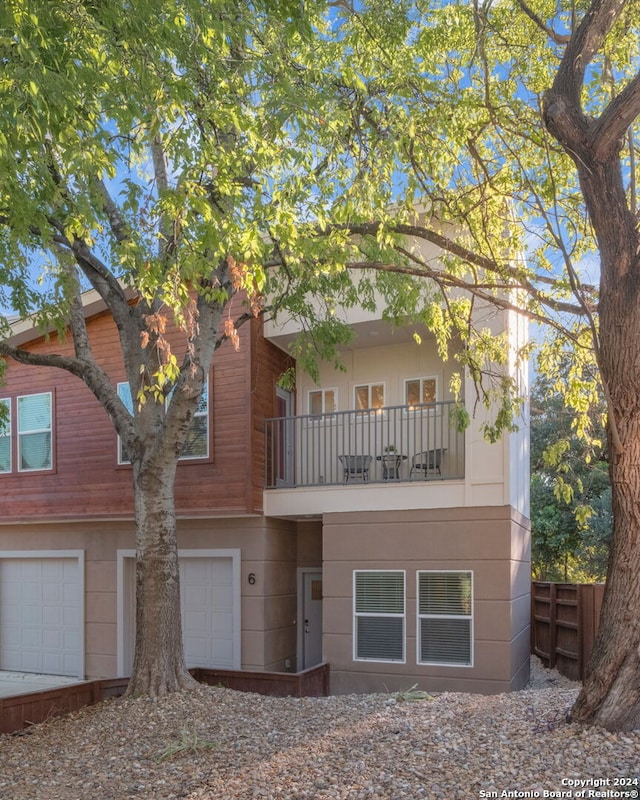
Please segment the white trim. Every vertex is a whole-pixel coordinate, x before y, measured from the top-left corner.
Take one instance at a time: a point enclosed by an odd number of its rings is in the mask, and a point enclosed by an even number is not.
[[[297,671],[303,670],[304,642],[304,576],[307,574],[319,574],[323,576],[323,569],[321,565],[318,567],[297,567],[297,605],[296,616],[297,638],[296,651]],[[324,630],[321,633],[321,639],[323,638]]]
[[[421,666],[433,666],[457,668],[473,668],[475,647],[474,634],[474,571],[470,569],[422,569],[416,571],[416,663]],[[462,619],[469,620],[470,642],[470,663],[466,664],[460,663],[452,663],[437,661],[420,661],[421,647],[421,628],[420,624],[422,619]],[[471,581],[471,615],[448,615],[444,614],[438,615],[433,614],[425,615],[420,615],[420,584],[419,575],[424,574],[469,574]]]
[[[422,387],[423,382],[433,380],[435,384],[435,396],[432,402],[436,403],[440,401],[440,392],[438,375],[421,375],[423,376],[412,377],[403,379],[403,388],[402,405],[406,406],[409,413],[412,411],[412,406],[409,405],[407,398],[407,382],[420,381],[420,401],[415,405],[430,405],[430,403],[425,403],[422,399]]]
[[[9,468],[6,470],[0,470],[0,475],[5,475],[13,473],[13,422],[11,397],[7,397],[5,398],[0,398],[0,404],[5,404],[7,408],[8,412],[5,428],[5,432],[0,431],[0,439],[9,439]]]
[[[374,381],[352,382],[353,409],[356,411],[363,411],[382,412],[387,402],[387,380],[372,380]],[[369,391],[369,397],[368,395],[369,405],[367,409],[359,409],[357,405],[357,388],[367,387]],[[371,406],[371,389],[375,386],[382,386],[383,393],[382,406],[378,407]]]
[[[27,473],[48,471],[52,471],[54,467],[54,400],[52,391],[45,391],[19,395],[15,397],[16,458],[17,473]],[[20,401],[35,397],[49,396],[49,427],[21,432],[20,427]],[[49,465],[42,467],[34,467],[22,468],[22,437],[34,434],[43,434],[49,433]]]
[[[407,590],[407,573],[405,569],[352,569],[352,654],[354,662],[397,664],[406,664],[407,604],[406,600]],[[382,612],[374,613],[356,612],[356,575],[364,573],[391,573],[403,575],[403,614]],[[357,657],[357,621],[359,617],[391,618],[395,619],[402,618],[402,659],[378,659]]]
[[[307,390],[307,415],[313,418],[313,422],[317,419],[319,421],[323,418],[332,418],[338,410],[338,387],[318,387]],[[318,413],[314,413],[311,409],[311,394],[321,394],[322,410]],[[326,408],[326,392],[333,392],[333,397],[334,407],[330,412]]]
[[[230,669],[241,669],[241,550],[237,548],[223,548],[219,549],[178,549],[178,558],[232,558],[233,630],[233,665]],[[126,639],[128,627],[125,615],[127,610],[126,601],[126,588],[127,568],[124,559],[130,559],[135,564],[136,551],[132,549],[118,549],[116,554],[117,564],[117,669],[118,677],[130,677],[124,673],[130,671],[125,666],[125,657],[128,645]]]
[[[196,410],[193,415],[192,422],[200,418],[205,418],[206,422],[206,453],[203,455],[187,455],[178,457],[178,462],[199,461],[201,462],[210,460],[211,454],[211,412],[210,381],[207,376],[204,386],[203,394],[206,398],[206,410],[202,411]],[[128,381],[120,381],[116,383],[116,391],[119,398],[133,417],[134,411],[135,399]],[[131,466],[131,459],[126,460],[122,458],[124,445],[119,434],[117,434],[116,452],[117,462],[118,466]],[[121,394],[121,387],[127,386],[131,407],[128,406]],[[171,393],[165,399],[165,412],[170,400]]]
[[[86,606],[85,583],[85,550],[48,550],[0,551],[0,560],[33,558],[34,559],[58,559],[65,558],[78,560],[78,581],[80,600],[79,641],[79,668],[77,677],[81,680],[85,680],[85,628]]]

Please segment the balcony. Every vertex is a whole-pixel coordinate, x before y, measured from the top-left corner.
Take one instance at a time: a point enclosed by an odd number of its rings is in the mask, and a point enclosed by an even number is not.
[[[363,484],[395,485],[405,483],[464,479],[464,433],[458,430],[455,423],[455,402],[440,402],[413,406],[392,406],[362,411],[346,411],[327,414],[275,418],[266,420],[265,439],[266,489],[276,489]]]

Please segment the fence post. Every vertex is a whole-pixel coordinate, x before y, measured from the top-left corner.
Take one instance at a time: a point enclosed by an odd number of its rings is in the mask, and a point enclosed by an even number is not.
[[[555,583],[551,583],[549,595],[549,669],[554,669],[556,665],[557,633],[556,619],[557,615],[557,588]]]

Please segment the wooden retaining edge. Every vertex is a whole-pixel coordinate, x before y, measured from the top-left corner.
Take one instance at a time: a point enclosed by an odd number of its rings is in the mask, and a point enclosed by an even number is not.
[[[54,717],[62,716],[84,707],[97,704],[104,700],[124,695],[129,678],[118,678],[83,682],[31,693],[0,698],[0,734],[10,733],[18,735],[27,733],[30,727]],[[220,670],[197,668],[190,670],[197,681],[209,685],[218,685],[241,691],[252,692],[279,697],[310,697],[327,696],[329,692],[329,664],[322,664],[298,673],[278,673]]]

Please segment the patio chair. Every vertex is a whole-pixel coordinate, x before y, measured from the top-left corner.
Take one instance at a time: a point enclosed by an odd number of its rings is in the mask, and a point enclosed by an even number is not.
[[[367,482],[369,478],[369,470],[372,459],[371,455],[339,455],[338,457],[343,469],[343,482],[346,483],[354,477],[361,478],[363,482]]]
[[[446,448],[438,448],[420,452],[414,455],[412,459],[409,477],[412,481],[414,473],[422,472],[422,477],[426,480],[430,473],[441,475],[441,462],[443,454],[446,452]]]

